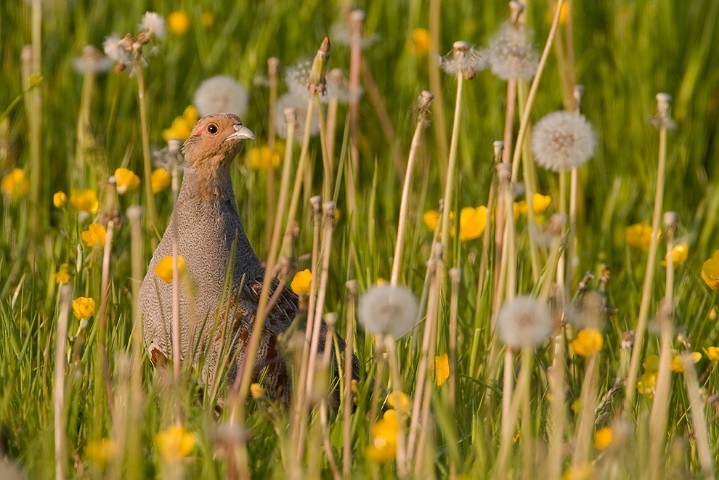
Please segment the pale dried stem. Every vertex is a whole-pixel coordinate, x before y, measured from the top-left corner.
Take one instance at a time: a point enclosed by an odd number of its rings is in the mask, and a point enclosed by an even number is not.
[[[423,115],[420,115],[415,130],[411,144],[404,181],[399,214],[398,229],[394,251],[391,278],[390,282],[393,286],[398,284],[402,264],[402,260],[404,249],[404,243],[409,205],[409,198],[417,152],[420,143],[424,120]]]
[[[103,252],[103,258],[101,280],[101,294],[100,305],[98,315],[99,319],[98,324],[98,347],[97,354],[108,401],[108,405],[111,417],[115,420],[114,398],[112,387],[112,380],[106,346],[107,332],[107,308],[109,288],[110,268],[110,262],[114,230],[114,221],[109,221],[107,226],[105,242]]]
[[[635,333],[634,342],[628,375],[626,380],[624,410],[628,415],[633,405],[640,360],[642,356],[644,339],[652,296],[654,275],[658,245],[664,190],[666,163],[666,127],[662,126],[659,131],[659,144],[658,169],[652,225],[652,233],[644,278],[640,308]]]
[[[574,452],[572,458],[572,466],[578,468],[588,462],[589,458],[594,429],[597,400],[599,366],[596,353],[586,360],[586,364],[584,378],[581,391],[581,410],[579,422],[577,428]]]
[[[430,389],[429,380],[430,361],[434,351],[434,339],[436,335],[436,326],[438,319],[440,303],[440,296],[442,272],[441,253],[437,249],[428,263],[428,277],[429,287],[427,305],[427,314],[425,324],[419,364],[417,370],[417,379],[415,383],[415,401],[413,406],[407,452],[408,461],[417,464],[415,455],[421,455],[422,448],[418,443],[418,435],[420,430],[428,427],[424,424],[420,424],[420,417],[426,397],[428,403],[430,398],[427,393]]]
[[[462,95],[464,75],[461,72],[457,74],[457,88],[455,108],[453,126],[449,154],[447,172],[447,179],[443,198],[445,207],[443,210],[441,220],[441,242],[445,250],[443,260],[448,260],[450,248],[449,243],[450,232],[449,225],[449,215],[453,207],[453,193],[455,178],[456,161],[459,137],[458,139],[461,116]],[[459,220],[457,217],[457,224]]]
[[[146,226],[149,232],[152,232],[156,225],[157,219],[156,207],[152,190],[151,180],[152,169],[148,121],[145,94],[145,83],[142,65],[137,64],[135,70],[138,86],[138,101],[140,112],[142,149],[143,157],[143,168],[144,176],[143,183],[145,187],[145,191],[147,214],[147,222]],[[153,243],[157,241],[153,234]]]
[[[55,459],[55,479],[60,480],[65,479],[66,447],[65,424],[65,349],[67,337],[69,311],[71,302],[72,292],[72,287],[66,284],[61,287],[58,320],[58,329],[56,343],[55,366],[54,397],[54,437]]]
[[[704,479],[715,479],[711,445],[709,439],[707,425],[704,410],[704,405],[701,398],[700,387],[697,377],[693,361],[689,353],[685,352],[682,356],[682,361],[684,368],[684,377],[688,393],[693,429],[697,447],[697,454],[702,471],[702,475]]]
[[[349,479],[351,464],[351,454],[352,450],[351,437],[352,389],[352,357],[354,338],[355,308],[357,295],[356,282],[352,280],[347,282],[347,323],[345,337],[344,370],[343,413],[343,476]]]

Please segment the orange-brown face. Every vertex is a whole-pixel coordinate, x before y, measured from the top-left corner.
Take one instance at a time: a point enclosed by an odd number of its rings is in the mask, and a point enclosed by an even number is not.
[[[185,142],[183,146],[183,152],[188,166],[198,168],[216,168],[231,161],[241,150],[245,140],[254,138],[253,133],[243,125],[239,117],[233,114],[211,114],[200,119],[193,129],[191,135]]]

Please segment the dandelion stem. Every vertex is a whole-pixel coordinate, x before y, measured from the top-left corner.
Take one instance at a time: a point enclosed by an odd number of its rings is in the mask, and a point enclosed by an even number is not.
[[[520,158],[522,149],[521,146],[523,143],[529,124],[530,115],[534,101],[549,53],[558,28],[560,14],[564,0],[557,0],[556,9],[544,48],[538,64],[536,72],[530,88],[525,107],[521,120],[515,144],[512,161],[512,178],[516,180],[518,171]]]
[[[289,209],[287,224],[289,226],[296,222],[296,217],[303,176],[307,167],[308,155],[310,140],[310,127],[312,120],[313,98],[309,98],[308,102],[304,126],[303,139],[298,166],[295,175],[295,179]]]
[[[99,312],[97,353],[102,375],[103,381],[106,391],[111,418],[115,419],[114,401],[112,387],[112,381],[106,347],[107,331],[107,298],[109,291],[110,263],[114,230],[114,221],[109,221],[107,226],[105,244],[104,243],[101,283],[101,296]]]
[[[424,127],[424,115],[420,115],[415,130],[412,140],[406,170],[400,206],[398,229],[394,251],[391,278],[390,284],[394,286],[398,284],[401,269],[404,247],[404,243],[409,205],[409,197],[417,151],[421,140],[421,134]]]
[[[351,464],[351,454],[352,450],[351,437],[352,387],[352,354],[353,350],[355,313],[357,293],[357,288],[356,281],[351,280],[346,283],[348,292],[347,297],[348,306],[347,313],[347,322],[345,338],[344,371],[343,414],[343,476],[349,479]]]
[[[587,359],[584,378],[581,391],[581,411],[579,423],[577,429],[575,447],[572,459],[572,465],[577,468],[586,463],[589,459],[591,444],[592,434],[594,430],[594,421],[596,405],[598,384],[598,367],[597,356],[596,354]]]
[[[458,141],[461,112],[463,83],[464,77],[460,71],[457,75],[457,90],[454,117],[447,171],[447,179],[443,198],[445,207],[442,213],[441,222],[441,242],[445,251],[443,260],[447,263],[447,258],[449,254],[449,239],[450,233],[449,222],[449,218],[453,203],[453,192],[455,180],[456,159],[457,155]]]
[[[625,395],[624,410],[628,414],[633,404],[640,359],[643,349],[643,343],[652,295],[654,275],[664,192],[664,181],[666,165],[666,157],[667,129],[663,123],[659,130],[659,146],[657,180],[652,225],[652,233],[644,278],[640,308],[637,323],[629,371],[625,386]]]
[[[687,394],[689,399],[694,435],[697,445],[697,454],[702,470],[702,476],[706,479],[715,479],[712,457],[712,452],[708,434],[707,426],[702,399],[693,360],[687,351],[682,356],[682,361],[684,368],[684,377],[687,389]]]
[[[428,70],[430,90],[435,93],[436,99],[433,106],[433,114],[435,135],[439,151],[439,171],[441,184],[444,185],[447,180],[446,175],[447,169],[446,160],[449,150],[446,135],[447,130],[441,80],[439,59],[440,57],[439,46],[441,30],[441,0],[430,0],[429,5],[429,16],[430,50],[428,57]]]
[[[143,164],[145,193],[147,209],[147,222],[146,226],[150,232],[155,228],[157,220],[156,208],[150,179],[152,171],[150,145],[145,93],[146,93],[143,69],[141,65],[137,64],[135,69],[138,85],[138,100],[140,112]]]
[[[65,476],[66,439],[65,432],[65,386],[64,382],[65,376],[65,347],[67,339],[68,319],[72,293],[72,287],[69,285],[63,285],[60,292],[60,302],[58,320],[58,327],[55,360],[54,405],[54,432],[55,454],[55,476],[56,480],[63,480]]]

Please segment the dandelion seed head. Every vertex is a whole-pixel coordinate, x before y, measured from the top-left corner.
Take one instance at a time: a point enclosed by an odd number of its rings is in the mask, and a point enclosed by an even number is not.
[[[140,26],[141,30],[160,39],[164,38],[167,32],[165,20],[162,16],[155,12],[148,12],[143,15]]]
[[[312,61],[308,60],[302,60],[287,68],[285,74],[285,82],[289,92],[299,97],[304,96],[305,100],[310,97],[307,87],[312,66]]]
[[[110,58],[103,56],[101,52],[95,47],[92,45],[88,45],[83,48],[82,55],[73,59],[73,67],[75,71],[81,74],[97,73],[101,73],[109,70],[112,65],[112,61]]]
[[[286,109],[291,108],[295,111],[296,124],[295,135],[300,138],[304,135],[307,107],[306,90],[305,94],[289,92],[281,96],[278,100],[276,106],[275,125],[277,133],[281,138],[286,138],[286,125],[283,113]],[[310,135],[314,136],[319,133],[319,116],[316,108],[313,108],[312,119],[310,126]]]
[[[230,76],[219,75],[207,79],[203,81],[195,92],[193,102],[201,116],[204,116],[215,113],[232,113],[242,118],[247,111],[249,98],[246,89]]]
[[[468,80],[473,78],[476,72],[486,69],[488,64],[482,53],[467,42],[463,41],[454,42],[452,51],[446,55],[440,58],[440,67],[447,73],[451,75],[456,75],[460,73]]]
[[[662,128],[670,130],[676,128],[676,124],[671,117],[671,104],[672,96],[666,93],[656,93],[657,107],[657,111],[655,116],[651,120],[651,124],[658,129]]]
[[[527,296],[521,296],[504,304],[499,313],[497,321],[500,337],[504,343],[513,348],[530,347],[543,343],[551,333],[552,327],[551,313],[545,303],[533,297]]]
[[[418,305],[416,298],[411,291],[403,287],[388,285],[374,285],[359,299],[358,312],[358,317],[365,330],[375,335],[390,335],[394,338],[398,338],[405,334],[413,326],[417,319]]]
[[[531,37],[523,26],[515,25],[505,21],[491,39],[488,47],[485,51],[488,62],[494,75],[505,80],[530,80],[536,72],[540,56],[531,43]]]
[[[532,147],[537,163],[544,168],[557,172],[563,172],[582,166],[592,157],[596,144],[596,138],[591,125],[584,116],[573,112],[560,111],[546,115],[536,124],[532,137]]]
[[[131,45],[127,45],[127,40],[116,35],[111,35],[104,40],[103,45],[103,49],[108,58],[119,64],[128,66],[132,64]]]
[[[346,76],[342,70],[338,68],[336,68],[329,71],[326,76],[327,85],[326,86],[327,90],[326,95],[322,97],[324,101],[336,100],[340,103],[345,104],[349,103],[352,98],[349,89]]]

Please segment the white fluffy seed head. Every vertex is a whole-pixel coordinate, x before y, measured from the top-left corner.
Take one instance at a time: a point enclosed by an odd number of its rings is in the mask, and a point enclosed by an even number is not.
[[[530,36],[525,28],[513,25],[506,21],[493,36],[485,53],[493,74],[505,80],[530,80],[536,72],[539,60],[539,55],[532,45]]]
[[[277,101],[276,107],[275,124],[277,133],[280,137],[285,138],[287,133],[286,122],[283,113],[286,109],[290,108],[294,109],[296,117],[295,139],[303,137],[304,133],[308,102],[306,93],[304,94],[293,92],[288,92],[280,97]],[[314,136],[319,133],[319,117],[317,108],[313,108],[312,113],[312,119],[310,127],[310,135]]]
[[[204,80],[194,94],[194,103],[200,115],[204,116],[215,113],[232,113],[242,118],[247,111],[249,98],[246,89],[233,78],[229,76],[220,75]]]
[[[374,285],[359,299],[358,317],[365,330],[376,335],[390,335],[394,338],[399,338],[410,330],[417,320],[418,308],[417,299],[411,291],[403,287],[387,285]]]
[[[131,65],[132,61],[132,56],[129,50],[124,47],[123,39],[116,35],[111,35],[106,38],[103,43],[103,49],[108,58],[117,63],[124,65]]]
[[[545,303],[533,297],[527,296],[521,296],[504,304],[497,317],[497,325],[500,337],[505,344],[513,348],[531,347],[542,343],[550,336],[552,329],[551,313]]]
[[[83,48],[82,55],[73,59],[73,67],[77,73],[84,74],[93,73],[95,74],[107,71],[112,65],[112,60],[105,56],[96,48],[92,45],[88,45]]]
[[[595,135],[591,125],[584,116],[573,112],[559,111],[544,116],[535,126],[532,136],[532,147],[537,163],[544,168],[558,172],[564,172],[581,166],[587,162],[593,155],[596,143]]]
[[[140,27],[142,30],[156,37],[161,39],[166,36],[166,26],[164,18],[156,12],[148,12],[143,15]]]

